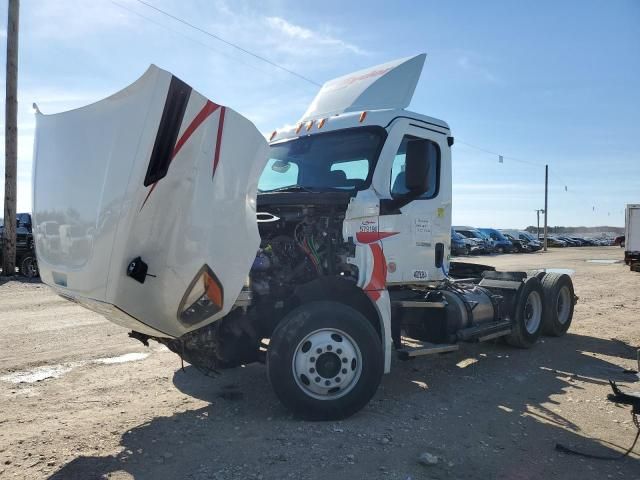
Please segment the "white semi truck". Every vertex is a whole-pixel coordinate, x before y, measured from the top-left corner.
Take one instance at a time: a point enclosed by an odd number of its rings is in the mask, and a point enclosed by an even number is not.
[[[626,206],[625,219],[625,238],[624,242],[625,250],[625,263],[630,266],[631,271],[640,271],[640,204],[629,204]]]
[[[268,376],[278,399],[299,416],[312,419],[346,418],[365,406],[390,368],[393,350],[403,359],[457,350],[460,343],[502,338],[515,347],[530,348],[542,334],[562,336],[571,324],[576,297],[570,276],[538,270],[531,272],[497,272],[493,267],[450,262],[453,136],[446,122],[407,110],[426,57],[418,54],[326,82],[298,124],[272,132],[268,143],[251,122],[229,108],[210,101],[170,73],[153,66],[137,81],[113,96],[80,109],[52,115],[37,114],[34,172],[34,233],[42,280],[58,293],[131,330],[131,336],[146,344],[151,339],[162,343],[200,370],[215,371],[253,362],[266,362]]]

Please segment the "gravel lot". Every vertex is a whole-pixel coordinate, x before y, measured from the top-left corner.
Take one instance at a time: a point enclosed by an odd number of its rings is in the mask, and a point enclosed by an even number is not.
[[[53,295],[47,287],[39,283],[0,282],[0,478],[113,479],[415,479],[477,478],[526,479],[555,478],[595,479],[640,477],[640,445],[630,457],[613,462],[586,459],[554,451],[555,441],[599,454],[614,454],[629,447],[636,431],[627,408],[606,402],[609,377],[629,385],[638,379],[622,370],[636,368],[636,350],[640,345],[640,276],[620,263],[591,263],[586,260],[620,260],[623,252],[617,247],[555,249],[545,253],[473,258],[503,269],[527,269],[542,266],[573,269],[578,303],[570,333],[562,338],[545,338],[530,351],[517,350],[497,343],[464,345],[460,352],[394,363],[372,403],[356,416],[342,422],[314,423],[295,420],[281,407],[267,383],[264,365],[249,365],[209,379],[188,366],[182,371],[179,358],[156,344],[146,348],[98,315]],[[417,458],[426,452],[438,458],[436,465],[422,465]]]

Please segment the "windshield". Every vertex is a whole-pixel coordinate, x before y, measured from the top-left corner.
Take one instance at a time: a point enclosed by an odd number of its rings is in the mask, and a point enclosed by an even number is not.
[[[471,238],[482,239],[482,237],[476,232],[472,230],[456,230],[456,232],[463,236],[467,238]]]
[[[521,231],[520,234],[520,235],[525,237],[526,239],[530,241],[533,241],[537,240],[534,236],[529,233],[525,231]]]
[[[352,191],[365,189],[369,186],[375,165],[386,136],[385,130],[380,127],[360,127],[301,137],[287,142],[275,144],[270,147],[269,159],[260,179],[258,187],[260,192],[296,190],[325,191]]]
[[[504,235],[500,232],[496,230],[492,229],[481,229],[480,231],[484,233],[490,237],[492,239],[496,241],[507,241],[507,240]]]
[[[480,238],[484,239],[485,240],[491,240],[491,238],[489,234],[481,230],[478,230],[476,231]]]

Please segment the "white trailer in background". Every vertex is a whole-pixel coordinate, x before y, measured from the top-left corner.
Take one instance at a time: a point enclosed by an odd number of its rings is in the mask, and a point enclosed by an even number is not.
[[[632,271],[640,271],[640,204],[628,204],[626,208],[625,221],[625,263],[630,266]]]
[[[226,106],[217,105],[168,72],[153,66],[129,88],[90,106],[54,115],[37,115],[34,173],[34,233],[43,281],[64,296],[133,331],[130,335],[146,344],[151,339],[162,343],[200,370],[216,370],[264,360],[272,387],[282,402],[300,416],[316,419],[344,418],[363,408],[374,394],[383,374],[390,371],[393,349],[404,359],[456,350],[461,342],[482,341],[503,337],[512,345],[528,349],[544,334],[561,337],[570,326],[575,298],[569,276],[543,272],[496,272],[493,267],[450,262],[452,194],[451,130],[446,122],[407,110],[426,56],[420,55],[380,65],[327,82],[297,125],[275,131],[267,142],[251,122]]]

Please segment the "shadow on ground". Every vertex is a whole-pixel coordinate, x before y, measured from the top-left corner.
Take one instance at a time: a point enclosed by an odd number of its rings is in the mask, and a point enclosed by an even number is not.
[[[255,365],[226,372],[215,380],[207,379],[190,367],[174,372],[174,386],[184,393],[210,403],[206,407],[157,418],[122,433],[122,451],[119,455],[79,457],[62,467],[51,479],[93,479],[126,473],[137,479],[229,479],[398,478],[462,478],[499,478],[508,479],[565,478],[634,478],[640,470],[640,462],[632,457],[610,463],[562,454],[554,450],[555,441],[597,454],[612,455],[629,446],[633,432],[613,422],[609,428],[620,430],[619,441],[608,443],[592,439],[564,414],[554,397],[559,394],[573,395],[590,386],[597,386],[598,396],[579,403],[563,400],[562,408],[573,408],[575,419],[588,400],[610,410],[624,407],[606,403],[607,379],[630,382],[636,378],[615,364],[616,358],[635,359],[636,350],[623,342],[570,334],[560,339],[546,339],[530,351],[515,350],[500,344],[471,345],[456,353],[395,364],[371,404],[353,418],[341,422],[313,423],[293,419],[279,404],[269,388],[263,366]],[[422,451],[429,451],[445,459],[427,471],[415,460]],[[469,357],[476,362],[461,368]]]
[[[40,277],[28,277],[21,275],[16,274],[15,276],[2,276],[0,273],[0,286],[10,281],[22,283],[29,283],[42,284]]]

